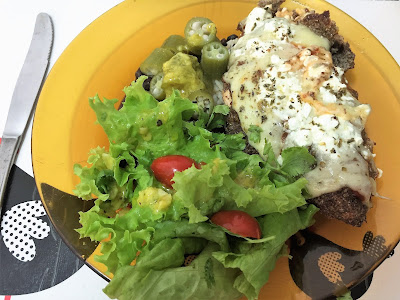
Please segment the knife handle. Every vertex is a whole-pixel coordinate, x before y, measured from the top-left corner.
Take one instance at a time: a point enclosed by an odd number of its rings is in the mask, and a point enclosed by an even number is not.
[[[4,201],[4,196],[7,184],[8,176],[16,156],[19,144],[19,138],[11,138],[5,137],[1,139],[0,148],[0,222],[1,220],[1,213]]]

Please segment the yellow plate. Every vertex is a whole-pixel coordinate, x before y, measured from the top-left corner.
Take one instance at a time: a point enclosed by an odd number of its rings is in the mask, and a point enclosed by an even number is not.
[[[71,194],[79,179],[73,175],[73,164],[87,161],[89,148],[108,145],[106,136],[99,125],[95,125],[95,115],[88,106],[88,99],[97,93],[103,97],[123,99],[122,88],[130,84],[141,61],[170,34],[182,34],[186,23],[192,16],[202,16],[210,18],[217,24],[219,36],[225,37],[235,32],[236,24],[248,14],[255,5],[257,1],[231,0],[208,1],[204,0],[170,0],[166,1],[150,0],[127,0],[104,14],[84,30],[66,49],[54,66],[43,88],[38,104],[34,121],[32,145],[33,166],[38,188],[49,216],[63,238],[77,254],[85,259],[93,253],[97,245],[86,239],[79,240],[78,235],[73,229],[79,227],[77,212],[90,207],[90,202],[80,201]],[[400,240],[400,191],[397,187],[398,172],[400,168],[400,157],[398,150],[400,143],[400,84],[400,69],[394,60],[381,44],[363,27],[343,12],[321,0],[308,0],[294,1],[288,0],[284,5],[291,8],[306,6],[321,12],[328,9],[356,55],[356,67],[347,74],[351,86],[358,91],[360,100],[372,105],[372,113],[367,124],[367,132],[376,143],[375,149],[377,166],[384,170],[384,176],[376,182],[378,193],[391,199],[373,198],[373,207],[367,215],[367,222],[360,228],[354,228],[343,223],[318,216],[317,224],[302,236],[292,240],[292,260],[281,258],[271,275],[269,283],[262,289],[259,299],[321,299],[333,294],[338,294],[357,283],[378,266]],[[105,269],[91,259],[89,264],[100,273]]]

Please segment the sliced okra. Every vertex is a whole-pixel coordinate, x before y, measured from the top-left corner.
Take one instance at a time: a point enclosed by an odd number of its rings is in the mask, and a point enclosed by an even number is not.
[[[171,35],[164,41],[161,47],[167,49],[171,51],[175,54],[179,52],[187,53],[189,52],[188,47],[186,40],[183,36],[177,35]]]
[[[204,46],[202,50],[201,65],[203,71],[205,76],[214,79],[221,79],[222,75],[226,72],[229,59],[229,53],[227,49],[219,42],[213,42]]]
[[[211,20],[207,18],[199,17],[191,18],[186,25],[184,32],[185,36],[190,52],[191,52],[197,55],[201,55],[201,49],[207,44],[214,41],[218,40],[216,36],[216,32],[217,32],[215,24]]]
[[[149,75],[157,75],[157,74],[162,72],[162,67],[164,63],[170,59],[171,59],[174,54],[171,50],[163,48],[157,48],[153,50],[153,51],[142,63],[140,66],[140,69],[144,74]]]
[[[150,85],[150,93],[158,100],[164,100],[166,96],[164,89],[162,87],[163,77],[163,73],[158,73],[158,74],[154,76],[151,80]]]

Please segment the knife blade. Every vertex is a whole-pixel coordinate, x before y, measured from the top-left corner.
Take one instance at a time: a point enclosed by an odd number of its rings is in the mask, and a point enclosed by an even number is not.
[[[31,43],[26,57],[18,78],[12,97],[5,127],[0,145],[0,222],[1,220],[1,210],[3,206],[5,190],[9,173],[14,162],[26,128],[42,86],[48,66],[53,43],[53,25],[50,16],[45,13],[40,13],[37,17]]]

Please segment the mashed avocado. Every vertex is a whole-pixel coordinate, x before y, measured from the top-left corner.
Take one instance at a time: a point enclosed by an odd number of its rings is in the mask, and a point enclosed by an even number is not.
[[[205,85],[203,81],[203,74],[198,61],[196,57],[187,54],[181,53],[177,53],[168,61],[163,64],[163,70],[164,76],[162,84],[162,87],[165,91],[168,98],[172,93],[173,89],[179,90],[182,96],[182,97],[186,97],[196,90],[204,89]]]
[[[170,207],[172,200],[172,196],[166,192],[161,189],[153,187],[149,187],[139,192],[139,196],[137,200],[137,203],[141,206],[150,206],[155,212],[164,211]]]

